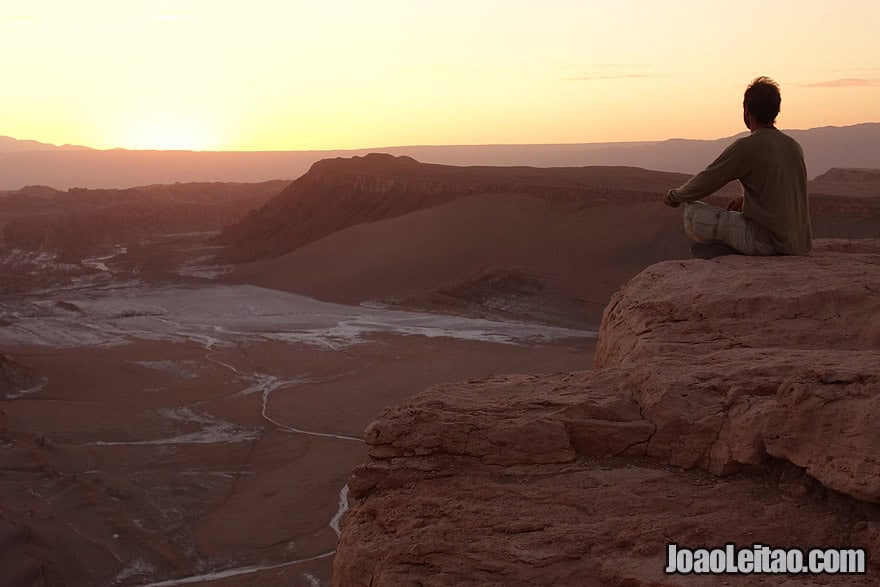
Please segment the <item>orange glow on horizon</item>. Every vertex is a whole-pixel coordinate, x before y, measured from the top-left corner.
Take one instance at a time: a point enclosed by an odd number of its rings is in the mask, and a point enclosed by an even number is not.
[[[178,118],[163,116],[148,116],[133,122],[124,132],[118,146],[122,148],[144,150],[211,150],[216,148],[216,141],[207,130],[184,118]]]
[[[368,3],[344,0],[305,4],[280,0],[255,0],[246,4],[222,0],[134,0],[112,4],[98,0],[6,0],[0,10],[0,51],[9,56],[0,66],[5,91],[0,94],[0,136],[90,147],[213,150],[289,150],[366,148],[409,145],[576,143],[726,137],[742,131],[740,108],[743,87],[756,75],[771,75],[783,88],[780,128],[806,128],[880,121],[880,38],[876,33],[880,4],[872,0],[853,0],[831,6],[820,0],[783,0],[773,5],[785,24],[750,17],[765,10],[764,0],[729,3],[626,1],[614,4],[559,0],[550,7],[535,0],[484,0],[480,2],[383,0]]]

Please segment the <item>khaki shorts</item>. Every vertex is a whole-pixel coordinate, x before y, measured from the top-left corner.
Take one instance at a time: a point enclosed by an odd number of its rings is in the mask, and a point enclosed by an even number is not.
[[[685,203],[684,214],[684,227],[687,234],[695,241],[701,243],[724,243],[747,255],[774,255],[779,253],[774,246],[756,239],[756,228],[753,222],[743,217],[742,213],[729,211],[700,202]]]

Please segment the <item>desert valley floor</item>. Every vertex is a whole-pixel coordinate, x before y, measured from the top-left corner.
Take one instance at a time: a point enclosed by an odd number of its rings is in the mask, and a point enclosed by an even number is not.
[[[390,468],[392,497],[412,506],[414,471],[429,474],[431,451],[470,419],[486,419],[475,430],[494,430],[498,414],[518,406],[478,407],[492,398],[483,379],[524,381],[530,421],[555,404],[540,395],[559,381],[605,375],[591,370],[604,308],[627,282],[663,260],[698,282],[672,278],[664,308],[692,307],[708,290],[710,270],[748,263],[742,258],[687,266],[691,243],[681,229],[681,211],[664,206],[659,195],[688,176],[626,167],[538,168],[453,167],[378,154],[319,162],[293,183],[156,185],[120,190],[55,189],[36,185],[0,197],[0,586],[207,585],[212,586],[374,584],[413,548],[432,549],[433,535],[417,548],[408,530],[424,516],[464,520],[448,547],[460,547],[469,518],[462,503],[475,498],[474,511],[511,515],[510,501],[467,494],[444,502],[431,492],[418,503],[425,511],[372,516],[360,471],[383,471],[382,450],[364,430],[376,422],[393,422],[394,435],[413,441],[404,473]],[[880,234],[880,172],[836,168],[810,182],[814,237],[828,239],[817,256],[798,260],[827,291],[803,293],[805,312],[844,308],[840,331],[864,328],[871,353],[877,314],[872,256],[858,262],[834,256]],[[432,416],[438,392],[464,402],[440,420]],[[813,518],[786,514],[778,517],[802,525],[778,537],[801,536]],[[535,443],[526,433],[502,448],[517,455]],[[830,528],[843,537],[851,520],[880,520],[872,505],[869,518],[850,517]],[[618,529],[613,515],[578,521],[583,532],[594,522]],[[650,566],[625,541],[615,555]],[[841,284],[824,284],[825,266],[840,266]],[[452,558],[473,581],[475,559]],[[774,490],[779,512],[788,512],[789,494]],[[550,529],[572,541],[567,517]],[[709,374],[737,386],[739,371]],[[429,573],[433,568],[417,555],[410,570]],[[673,432],[704,430],[683,418]],[[632,319],[658,305],[636,301]],[[713,518],[695,529],[727,528]],[[633,500],[637,506],[664,502],[662,497]],[[499,569],[518,573],[516,563],[506,559]],[[714,309],[740,305],[722,296]],[[701,487],[717,484],[684,472]],[[636,366],[662,378],[647,360]],[[676,389],[683,371],[667,372]],[[594,560],[578,555],[578,562],[595,570]],[[386,539],[397,543],[377,560]],[[746,288],[754,275],[730,281]],[[760,339],[761,328],[738,320]],[[736,194],[732,185],[715,203]],[[876,377],[868,360],[864,379]],[[609,497],[626,496],[614,485]]]
[[[595,331],[395,310],[376,305],[336,305],[240,282],[225,283],[223,274],[198,267],[208,235],[189,235],[158,242],[132,253],[120,247],[112,255],[83,264],[94,270],[62,285],[42,286],[0,303],[7,320],[0,324],[0,351],[38,374],[28,387],[0,398],[4,442],[0,449],[0,502],[17,506],[3,509],[0,518],[0,559],[8,584],[28,584],[41,579],[53,585],[172,585],[208,582],[213,585],[328,585],[340,519],[346,508],[346,481],[353,468],[366,459],[362,431],[382,409],[435,383],[471,379],[498,373],[572,371],[590,368]]]

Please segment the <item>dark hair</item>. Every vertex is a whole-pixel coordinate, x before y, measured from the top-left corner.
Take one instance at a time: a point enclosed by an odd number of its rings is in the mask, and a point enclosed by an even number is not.
[[[773,124],[777,115],[780,110],[781,100],[781,96],[778,84],[773,80],[768,77],[761,76],[752,81],[745,91],[743,104],[750,114],[754,115],[755,119],[762,124]]]

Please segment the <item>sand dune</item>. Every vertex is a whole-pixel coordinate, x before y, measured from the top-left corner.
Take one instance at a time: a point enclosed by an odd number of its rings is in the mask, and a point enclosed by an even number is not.
[[[690,245],[682,233],[680,212],[664,207],[658,194],[685,181],[687,176],[622,167],[532,168],[457,167],[421,164],[409,158],[374,155],[362,158],[323,161],[258,211],[223,233],[233,258],[260,260],[239,266],[231,281],[249,282],[344,303],[381,302],[433,310],[530,319],[581,327],[597,327],[603,306],[612,292],[630,277],[657,260],[688,257]],[[730,196],[738,192],[732,186],[724,192]]]
[[[646,266],[658,260],[688,257],[690,244],[680,229],[680,214],[657,202],[598,207],[570,203],[556,204],[536,196],[491,194],[472,197],[391,219],[350,227],[278,258],[241,267],[233,278],[342,303],[373,301],[414,305],[428,309],[451,308],[521,317],[571,325],[597,326],[607,299],[620,284]]]

